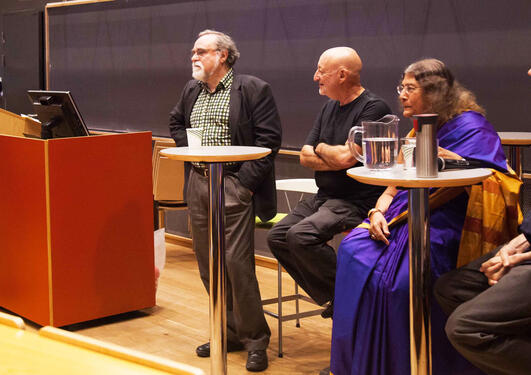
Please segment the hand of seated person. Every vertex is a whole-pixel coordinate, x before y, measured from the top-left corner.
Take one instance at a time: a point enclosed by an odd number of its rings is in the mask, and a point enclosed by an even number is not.
[[[453,152],[448,150],[441,147],[438,147],[438,157],[440,157],[446,159],[450,159],[459,160],[463,159],[461,156]]]
[[[371,215],[370,220],[370,226],[369,231],[370,237],[374,240],[382,241],[387,245],[389,245],[389,242],[387,238],[390,234],[388,227],[388,224],[384,216],[381,212],[377,211]]]
[[[480,266],[480,271],[484,273],[488,280],[488,285],[493,285],[497,283],[510,269],[510,267],[504,267],[501,257],[497,255],[485,262]]]
[[[502,262],[505,267],[511,267],[516,265],[520,263],[525,260],[531,259],[531,253],[529,253],[529,243],[524,235],[525,234],[520,234],[512,240],[507,244],[501,248],[497,255],[501,257]]]
[[[481,265],[480,271],[483,272],[488,279],[489,285],[495,285],[503,276],[509,272],[511,268],[524,261],[531,259],[531,252],[526,252],[529,248],[529,244],[523,234],[521,234],[506,244],[498,251],[496,255]]]
[[[358,162],[351,153],[348,144],[340,145],[329,145],[325,143],[321,142],[315,148],[315,153],[322,159],[330,166],[331,170],[340,170],[348,168],[356,164]],[[357,150],[361,151],[361,149],[357,144],[355,146]]]

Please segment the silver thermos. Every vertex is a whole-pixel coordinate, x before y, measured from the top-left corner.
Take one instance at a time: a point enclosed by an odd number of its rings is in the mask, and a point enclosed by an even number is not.
[[[416,134],[416,177],[438,177],[438,162],[437,158],[438,152],[438,144],[436,136],[437,132],[437,114],[421,114],[413,116],[413,121]]]

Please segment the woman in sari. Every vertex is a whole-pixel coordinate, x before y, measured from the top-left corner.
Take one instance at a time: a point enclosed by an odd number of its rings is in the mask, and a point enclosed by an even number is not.
[[[388,187],[378,200],[375,208],[370,210],[368,219],[344,238],[338,250],[332,338],[331,373],[335,375],[410,375],[408,232],[407,220],[391,227],[388,223],[407,209],[407,191]],[[433,58],[412,63],[405,71],[398,89],[404,117],[425,113],[438,113],[438,126],[439,156],[455,159],[473,159],[481,162],[482,166],[506,172],[506,159],[497,133],[483,115],[484,111],[476,102],[472,93],[461,86],[442,62]],[[430,212],[430,237],[432,281],[456,266],[456,259],[467,208],[468,195],[463,191]],[[444,331],[445,316],[432,298],[432,366],[434,375],[471,374],[482,374],[460,356],[447,341]],[[437,190],[430,188],[430,195]]]

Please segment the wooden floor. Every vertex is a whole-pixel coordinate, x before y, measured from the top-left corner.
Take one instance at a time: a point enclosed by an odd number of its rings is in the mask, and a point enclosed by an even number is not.
[[[210,374],[210,360],[206,358],[198,358],[195,354],[195,347],[208,341],[208,297],[200,281],[194,255],[189,248],[168,243],[166,265],[160,277],[157,295],[157,304],[154,308],[69,326],[64,328],[77,333],[198,367]],[[328,365],[330,352],[331,320],[318,316],[302,319],[300,328],[295,328],[295,321],[283,322],[283,358],[277,357],[278,341],[278,324],[276,319],[266,316],[272,332],[271,341],[268,349],[269,367],[263,374],[315,374]],[[276,271],[265,267],[257,267],[257,274],[263,299],[277,297]],[[245,367],[247,352],[228,353],[228,374],[246,374]],[[293,293],[293,282],[286,273],[283,277],[283,287],[285,292]],[[283,304],[285,313],[294,313],[293,301]],[[302,309],[311,309],[313,305],[301,302]],[[277,305],[270,305],[271,309],[275,309]]]

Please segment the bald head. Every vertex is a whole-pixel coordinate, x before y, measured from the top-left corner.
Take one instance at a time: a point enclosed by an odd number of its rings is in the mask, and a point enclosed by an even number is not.
[[[350,98],[355,97],[363,90],[360,80],[360,74],[362,67],[362,62],[358,54],[354,49],[347,47],[334,47],[323,52],[319,60],[317,70],[314,76],[314,81],[319,81],[319,91],[321,95],[325,95],[332,99],[342,101],[341,99],[349,100]]]
[[[359,81],[359,77],[362,67],[362,63],[361,59],[358,54],[355,50],[349,47],[335,47],[325,51],[321,56],[321,59],[325,59],[335,69],[343,69],[348,72],[350,76],[357,76]]]

